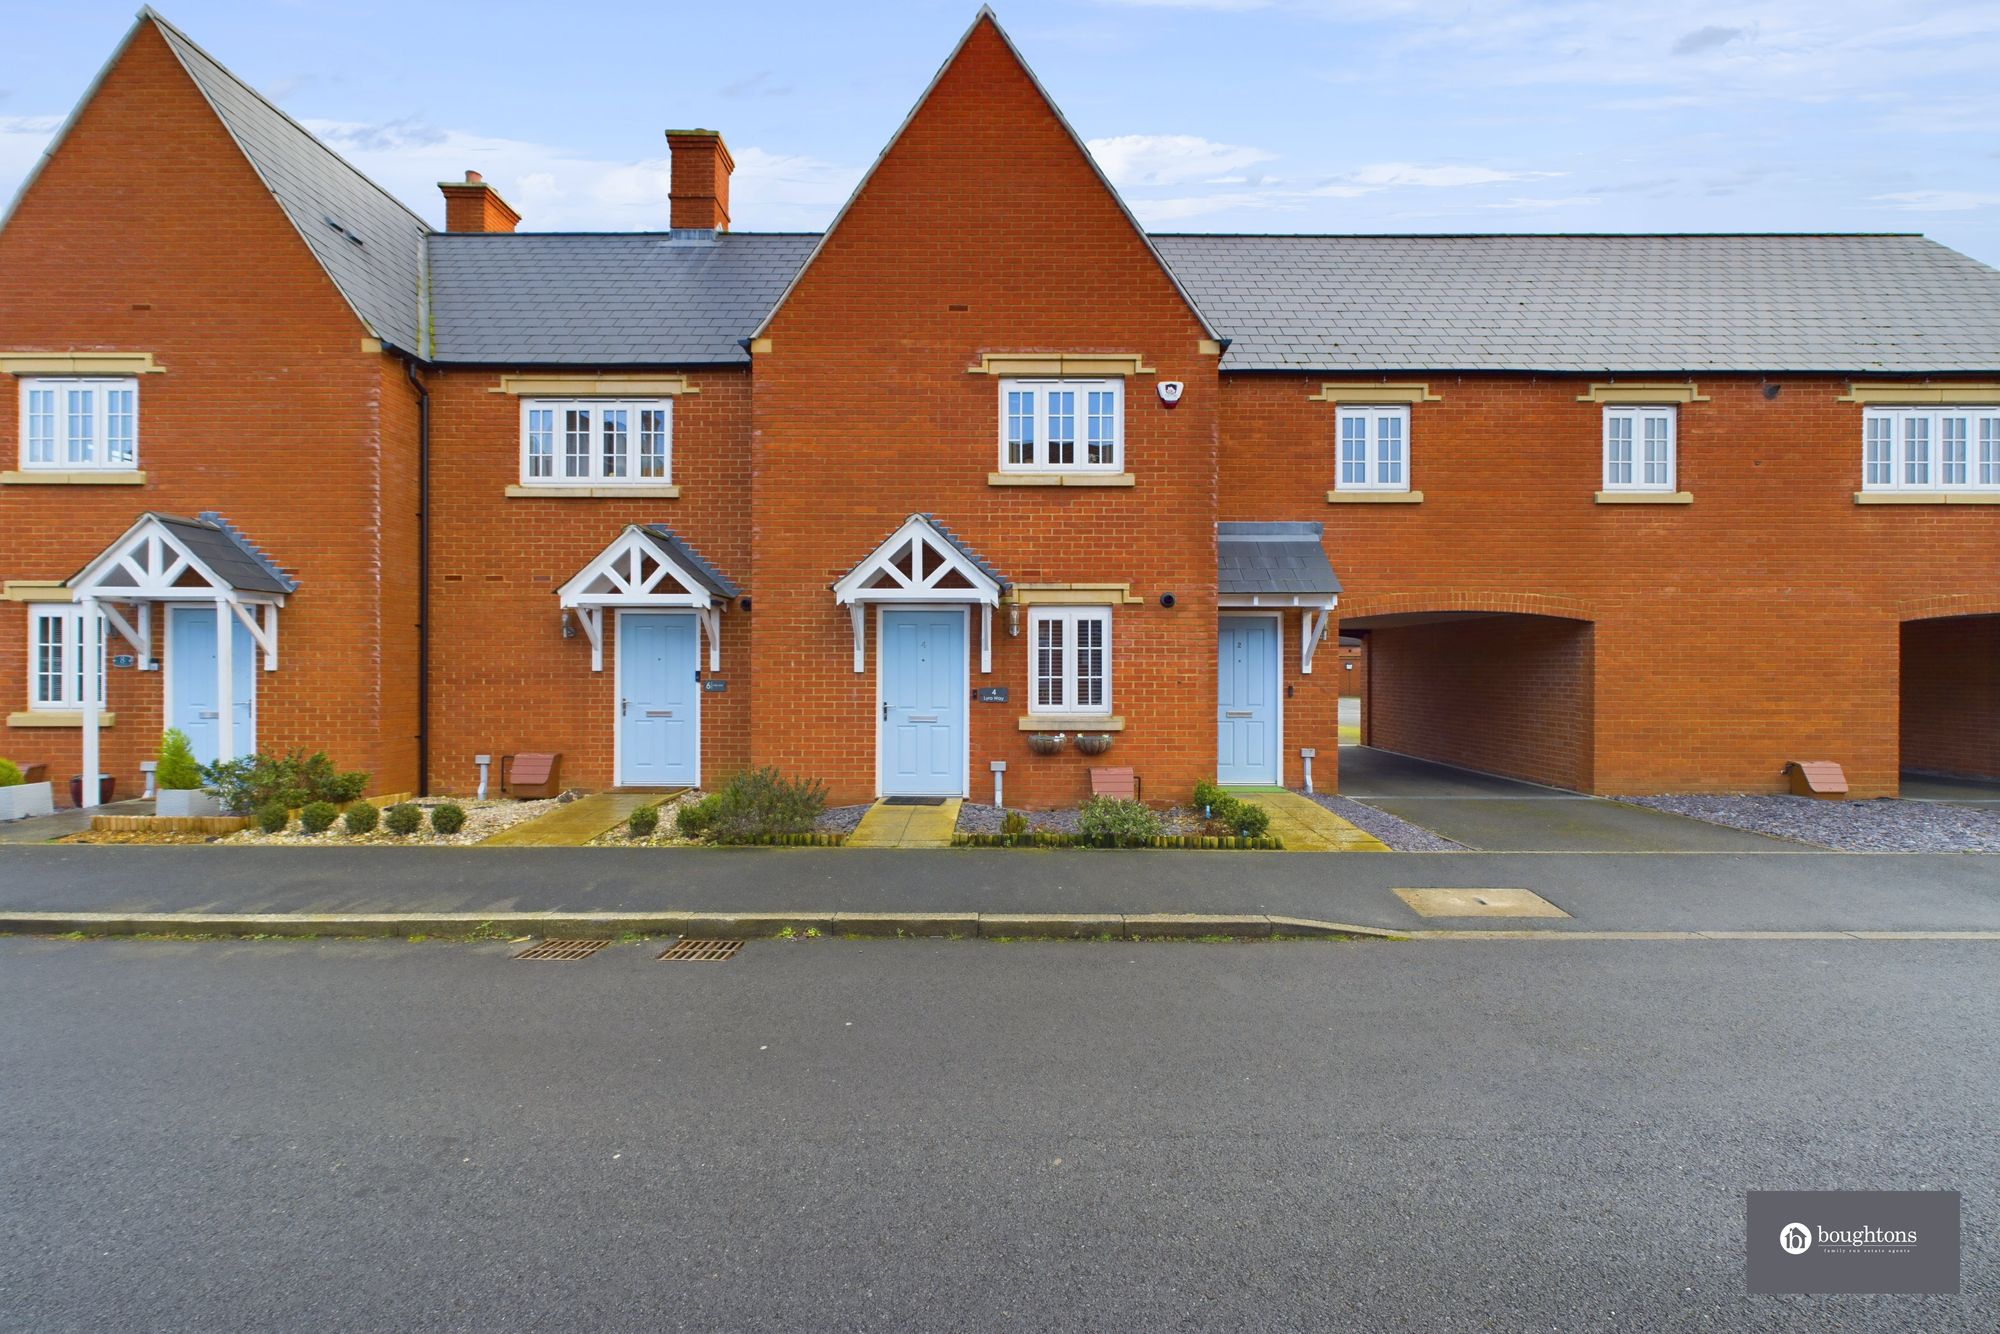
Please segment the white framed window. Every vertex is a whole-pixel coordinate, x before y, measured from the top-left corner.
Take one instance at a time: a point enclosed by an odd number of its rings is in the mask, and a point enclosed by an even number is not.
[[[137,469],[137,380],[133,378],[25,377],[20,381],[20,466],[25,470],[86,471],[129,471]]]
[[[84,687],[82,655],[83,608],[73,605],[47,604],[29,606],[28,663],[28,698],[30,710],[75,710],[81,708]],[[100,620],[98,641],[96,695],[101,708],[105,696],[104,673],[106,658],[105,626]]]
[[[1000,381],[999,428],[1000,471],[1032,472],[1063,471],[1123,472],[1124,382],[1119,378],[1097,379],[1004,379]]]
[[[1676,489],[1676,452],[1677,412],[1674,406],[1606,406],[1603,415],[1603,490],[1608,491],[1640,491],[1671,492]]]
[[[522,401],[521,482],[530,485],[670,484],[671,480],[671,398],[636,400],[588,399],[572,400],[528,399]]]
[[[1409,410],[1407,406],[1341,406],[1337,413],[1337,451],[1335,489],[1341,491],[1409,491]]]
[[[1069,715],[1109,715],[1111,711],[1111,610],[1107,607],[1031,606],[1029,622],[1030,713]]]
[[[1864,412],[1863,491],[2000,491],[2000,407],[1958,407],[1870,408]]]

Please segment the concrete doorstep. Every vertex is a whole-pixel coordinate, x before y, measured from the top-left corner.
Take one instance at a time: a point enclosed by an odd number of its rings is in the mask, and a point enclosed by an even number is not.
[[[1055,913],[1051,914],[947,912],[816,913],[766,912],[731,913],[666,911],[581,914],[571,912],[481,913],[344,913],[340,914],[0,912],[0,934],[119,936],[148,935],[233,937],[510,937],[523,936],[601,938],[623,934],[737,938],[807,934],[893,938],[976,937],[995,939],[1070,939],[1108,937],[1119,939],[1300,937],[1403,940],[1405,933],[1314,919],[1264,915]]]

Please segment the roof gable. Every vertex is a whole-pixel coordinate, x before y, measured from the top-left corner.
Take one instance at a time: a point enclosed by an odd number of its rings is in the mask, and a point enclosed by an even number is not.
[[[962,69],[997,49],[1025,80],[1076,154],[1088,165],[1090,174],[1124,219],[1136,239],[1208,337],[1217,336],[1189,290],[1180,281],[1068,121],[1000,25],[989,7],[984,6],[855,188],[792,279],[764,317],[753,336],[766,334],[792,295],[810,275],[816,261],[839,236],[844,222],[864,199],[915,127],[924,121],[935,100],[955,82]]]

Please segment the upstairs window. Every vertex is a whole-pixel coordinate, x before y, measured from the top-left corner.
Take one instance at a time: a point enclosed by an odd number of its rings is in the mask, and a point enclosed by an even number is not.
[[[1342,406],[1337,413],[1338,451],[1335,481],[1336,491],[1381,491],[1404,492],[1410,490],[1408,452],[1409,408],[1401,406]]]
[[[1110,665],[1110,608],[1101,607],[1031,607],[1029,628],[1030,662],[1030,713],[1066,715],[1109,715],[1111,708]]]
[[[1031,472],[1091,471],[1115,473],[1123,471],[1123,380],[1111,379],[1003,379],[1000,383],[1000,467],[1002,471]]]
[[[84,690],[82,645],[83,609],[75,605],[36,605],[29,607],[29,704],[31,710],[75,710],[81,708]],[[96,672],[96,696],[101,708],[106,695],[104,677],[106,646],[105,628],[100,623]]]
[[[131,471],[137,469],[137,380],[129,378],[68,378],[34,377],[21,380],[20,466],[25,470],[78,471]]]
[[[1868,491],[2000,491],[2000,407],[1870,408],[1864,414],[1863,490]]]
[[[559,400],[533,399],[522,401],[521,482],[527,485],[662,485],[671,483],[671,400]]]
[[[1603,423],[1603,489],[1608,492],[1673,492],[1676,488],[1676,410],[1673,406],[1605,407]]]

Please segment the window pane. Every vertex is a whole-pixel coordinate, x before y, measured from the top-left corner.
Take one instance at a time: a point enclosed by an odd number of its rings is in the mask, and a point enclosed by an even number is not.
[[[1669,479],[1668,460],[1669,420],[1661,416],[1649,416],[1644,419],[1645,434],[1644,441],[1645,484],[1659,486],[1666,485]]]
[[[1105,704],[1105,620],[1101,617],[1079,617],[1076,622],[1076,657],[1075,706],[1081,708],[1099,708]]]
[[[63,703],[64,660],[66,651],[65,633],[70,619],[66,613],[38,613],[35,619],[36,635],[33,703],[55,705]]]
[[[1377,418],[1377,483],[1384,486],[1400,486],[1403,482],[1404,455],[1403,440],[1403,419],[1399,413],[1385,413]]]
[[[1607,418],[1607,483],[1611,485],[1631,485],[1633,481],[1633,419],[1628,414]]]
[[[108,388],[106,392],[106,465],[111,466],[131,467],[136,462],[136,390],[129,388]]]
[[[1008,463],[1018,465],[1029,465],[1035,462],[1034,440],[1035,436],[1034,422],[1035,408],[1033,390],[1010,390],[1007,395],[1007,437]]]
[[[568,478],[587,478],[590,474],[591,435],[591,413],[589,409],[572,408],[565,411],[565,437],[564,476]]]
[[[1968,437],[1969,419],[1963,416],[1945,416],[1939,419],[1940,481],[1944,486],[1965,486],[1969,479],[1969,441]]]
[[[1904,419],[1904,467],[1903,484],[1910,486],[1926,486],[1930,484],[1931,470],[1931,451],[1930,420],[1928,416],[1910,415]]]
[[[66,390],[66,462],[73,464],[92,464],[95,460],[95,391],[88,387],[74,387]]]
[[[1088,413],[1087,418],[1088,462],[1095,465],[1110,465],[1115,462],[1116,422],[1116,393],[1109,390],[1093,390],[1087,394]]]
[[[603,452],[601,477],[623,479],[628,476],[629,460],[629,409],[622,407],[607,407],[600,410]]]
[[[1985,416],[1979,419],[1979,463],[1978,484],[1982,486],[2000,486],[2000,416]]]
[[[1064,707],[1063,670],[1064,622],[1050,616],[1037,622],[1035,676],[1036,706],[1059,708]]]
[[[51,388],[33,388],[28,391],[28,461],[32,464],[54,464],[56,460],[56,391]]]
[[[1048,430],[1047,462],[1051,465],[1073,465],[1076,461],[1075,390],[1048,390],[1046,394]]]
[[[554,412],[550,409],[531,409],[529,413],[527,474],[531,478],[553,478],[554,450]]]
[[[1893,451],[1893,421],[1889,416],[1877,414],[1868,416],[1865,422],[1865,441],[1864,454],[1866,487],[1892,487],[1894,480]]]
[[[1348,486],[1365,485],[1367,478],[1367,418],[1361,414],[1349,414],[1341,416],[1340,469],[1339,485]]]
[[[639,476],[645,479],[664,480],[668,477],[667,462],[667,411],[663,409],[643,409],[640,414],[639,461]]]

